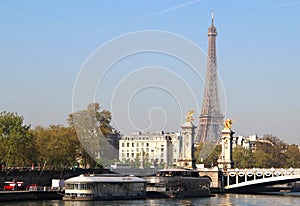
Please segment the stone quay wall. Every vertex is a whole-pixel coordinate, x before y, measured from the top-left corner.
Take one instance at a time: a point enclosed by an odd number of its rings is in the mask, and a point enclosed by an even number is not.
[[[2,190],[5,181],[20,181],[24,182],[24,186],[32,184],[36,184],[39,186],[51,186],[52,182],[52,179],[63,179],[65,180],[72,177],[77,176],[81,174],[98,174],[111,173],[109,170],[105,169],[77,169],[73,170],[67,169],[63,171],[50,170],[42,171],[35,170],[29,171],[17,171],[19,170],[1,171],[0,174],[0,190]]]

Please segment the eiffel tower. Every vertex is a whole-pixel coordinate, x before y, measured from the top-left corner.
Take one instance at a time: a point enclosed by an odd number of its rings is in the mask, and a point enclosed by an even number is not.
[[[221,137],[221,131],[223,123],[224,116],[221,112],[221,108],[219,96],[218,85],[217,65],[216,52],[216,41],[217,31],[214,25],[214,14],[212,11],[212,18],[211,25],[208,30],[208,51],[206,73],[206,78],[204,96],[203,100],[202,109],[199,119],[198,127],[195,140],[196,145],[201,142],[205,143],[209,142],[212,143],[216,143]]]

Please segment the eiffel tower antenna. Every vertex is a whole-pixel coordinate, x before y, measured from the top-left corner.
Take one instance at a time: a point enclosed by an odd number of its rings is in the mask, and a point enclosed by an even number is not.
[[[204,95],[201,114],[200,114],[197,132],[196,134],[195,143],[198,144],[202,142],[206,143],[207,142],[215,143],[220,140],[221,136],[221,131],[223,123],[224,116],[221,111],[221,107],[220,102],[218,86],[217,60],[216,55],[216,41],[217,31],[214,25],[214,11],[212,11],[212,19],[210,27],[208,29],[208,47],[207,58],[206,77]]]

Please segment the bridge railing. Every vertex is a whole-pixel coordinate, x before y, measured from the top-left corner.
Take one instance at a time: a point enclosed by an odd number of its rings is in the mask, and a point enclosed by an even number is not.
[[[284,176],[296,175],[300,175],[300,168],[275,168],[271,167],[273,168],[251,168],[241,169],[237,168],[233,169],[228,169],[223,173],[225,178],[224,186],[227,186],[244,182],[267,178],[277,177]]]

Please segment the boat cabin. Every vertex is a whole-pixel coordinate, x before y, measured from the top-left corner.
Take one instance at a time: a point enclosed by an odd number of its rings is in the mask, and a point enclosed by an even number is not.
[[[144,179],[133,176],[128,176],[112,175],[82,175],[65,180],[65,194],[63,198],[65,200],[104,200],[127,199],[141,199],[146,198],[146,182]]]
[[[199,172],[197,170],[185,169],[175,168],[173,169],[166,169],[158,170],[158,173],[157,171],[156,176],[167,177],[175,176],[186,177],[199,177]]]

